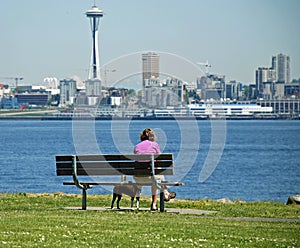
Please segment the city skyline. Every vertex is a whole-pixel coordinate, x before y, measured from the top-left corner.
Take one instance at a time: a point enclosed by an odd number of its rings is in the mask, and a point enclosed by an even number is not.
[[[213,66],[209,69],[213,73],[226,75],[226,81],[236,80],[246,84],[255,82],[255,70],[259,67],[269,66],[272,56],[281,53],[288,55],[291,59],[291,80],[300,77],[300,49],[298,42],[300,35],[298,30],[300,2],[293,0],[283,1],[257,0],[249,2],[232,0],[228,1],[200,1],[192,0],[185,2],[177,0],[173,1],[159,1],[143,2],[135,0],[127,1],[117,0],[113,2],[105,1],[95,1],[96,5],[105,13],[99,29],[100,35],[99,39],[100,61],[101,66],[118,57],[137,52],[148,51],[172,53],[185,58],[194,63],[208,61]],[[0,18],[2,34],[0,42],[0,49],[2,56],[0,63],[0,77],[24,77],[23,84],[41,84],[46,77],[56,77],[60,79],[76,76],[82,80],[88,79],[87,71],[89,64],[91,36],[89,23],[84,13],[93,5],[94,1],[69,0],[65,1],[44,1],[42,5],[33,0],[21,1],[13,1],[3,0],[0,4],[3,13]],[[14,84],[14,80],[1,80],[0,81]]]

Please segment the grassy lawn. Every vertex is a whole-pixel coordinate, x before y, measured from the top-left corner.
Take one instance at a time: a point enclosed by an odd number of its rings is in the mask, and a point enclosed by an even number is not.
[[[47,194],[4,194],[0,195],[1,206],[0,213],[0,247],[300,247],[300,208],[296,205],[286,205],[282,203],[266,202],[257,202],[253,203],[237,202],[233,204],[226,204],[210,200],[175,200],[166,204],[166,208],[188,208],[218,211],[214,214],[202,216],[140,211],[125,212],[121,211],[89,211],[65,210],[66,206],[81,206],[81,195]],[[110,206],[111,196],[95,195],[88,195],[88,206]],[[266,219],[251,219],[247,220],[231,219],[231,217],[246,217],[281,218],[278,220],[266,221]],[[141,207],[148,207],[150,200],[147,196],[141,198]],[[120,206],[129,206],[129,198],[124,197]]]

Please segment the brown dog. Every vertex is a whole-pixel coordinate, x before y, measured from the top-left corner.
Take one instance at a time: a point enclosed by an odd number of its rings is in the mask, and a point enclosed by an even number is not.
[[[113,196],[111,205],[111,209],[113,208],[116,198],[118,198],[117,201],[117,209],[120,209],[120,205],[119,204],[123,194],[127,195],[131,197],[131,208],[133,208],[134,202],[134,198],[136,198],[136,206],[138,210],[139,208],[139,204],[141,189],[137,186],[134,184],[126,184],[124,185],[116,185],[113,190]]]

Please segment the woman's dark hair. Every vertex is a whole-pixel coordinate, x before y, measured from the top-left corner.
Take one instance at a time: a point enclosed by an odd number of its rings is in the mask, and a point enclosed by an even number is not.
[[[140,137],[141,141],[148,140],[152,141],[156,141],[156,137],[155,133],[152,129],[148,128],[146,128],[146,130],[145,128],[141,134],[140,132]]]

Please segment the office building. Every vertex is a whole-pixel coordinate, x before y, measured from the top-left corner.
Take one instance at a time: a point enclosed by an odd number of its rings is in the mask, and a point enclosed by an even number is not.
[[[182,81],[175,78],[169,78],[164,81],[156,80],[152,79],[152,80],[145,79],[145,105],[149,107],[159,107],[176,106],[180,106],[184,101],[184,86]]]
[[[18,94],[15,96],[19,105],[26,105],[43,106],[47,106],[50,99],[50,94],[46,93],[26,93]]]
[[[224,99],[225,98],[233,100],[240,100],[243,96],[243,87],[241,83],[237,82],[234,80],[235,81],[231,81],[227,83],[226,84],[226,90]]]
[[[86,85],[86,95],[89,96],[101,96],[101,80],[97,79],[89,79],[85,81]]]
[[[223,98],[225,98],[226,93],[225,82],[225,76],[221,75],[211,74],[207,74],[209,75],[202,76],[201,78],[197,78],[197,89],[201,90],[201,99],[204,100],[211,100],[209,99],[219,100]]]
[[[290,57],[281,53],[277,55],[272,57],[272,67],[275,71],[275,82],[280,82],[285,84],[286,83],[290,83]]]
[[[153,52],[149,52],[147,53],[143,53],[142,56],[142,100],[144,103],[145,99],[145,84],[146,80],[155,80],[159,79],[159,55]]]
[[[284,92],[285,96],[290,97],[296,98],[300,99],[300,82],[294,81],[296,82],[293,82],[289,84],[285,84],[285,87]]]
[[[66,106],[74,103],[74,100],[77,94],[76,81],[73,79],[62,79],[64,80],[60,80],[60,106]]]
[[[256,71],[255,77],[256,79],[256,88],[257,92],[256,94],[258,97],[269,96],[266,98],[271,99],[272,99],[273,91],[273,83],[275,82],[276,78],[276,72],[273,68],[263,67],[259,67]]]

